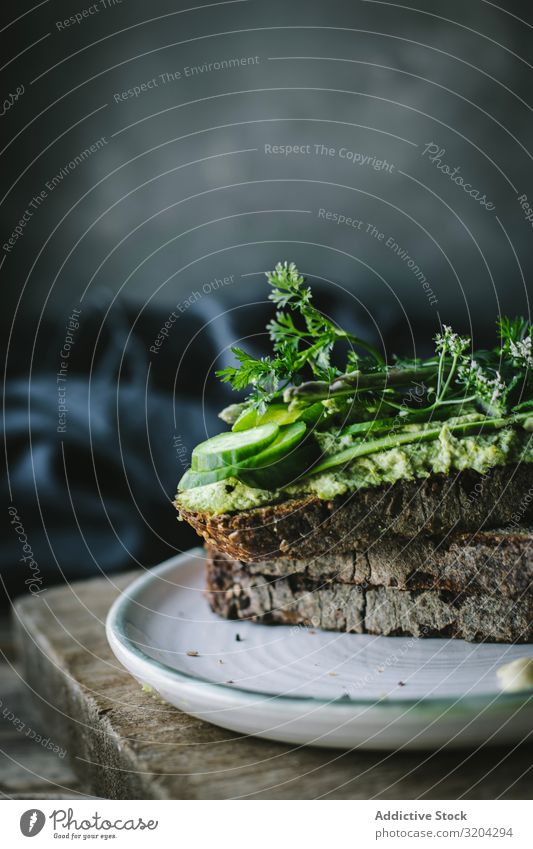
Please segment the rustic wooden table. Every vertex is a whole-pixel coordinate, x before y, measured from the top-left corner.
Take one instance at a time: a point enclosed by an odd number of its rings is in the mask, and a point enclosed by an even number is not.
[[[295,798],[395,799],[530,798],[532,785],[533,748],[524,745],[516,748],[424,753],[343,752],[290,746],[236,735],[195,719],[145,693],[115,660],[105,640],[104,618],[115,595],[137,575],[132,573],[115,578],[90,580],[18,600],[13,616],[21,665],[14,668],[10,642],[3,639],[6,659],[1,669],[2,695],[0,743],[0,790],[4,797],[36,797],[69,798],[81,794],[115,798]],[[50,744],[66,750],[65,758],[36,741],[37,732]],[[10,713],[26,725],[19,730]],[[30,695],[34,705],[34,714],[29,714]]]
[[[20,669],[14,654],[11,623],[5,614],[0,620],[0,798],[7,799],[85,798],[80,781],[74,773],[69,761],[62,751],[55,753],[36,742],[38,733],[45,741],[47,736],[44,717],[32,709],[28,697],[28,689],[21,677]]]

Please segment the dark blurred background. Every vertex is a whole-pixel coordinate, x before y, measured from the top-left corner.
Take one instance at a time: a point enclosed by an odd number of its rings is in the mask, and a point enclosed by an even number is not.
[[[381,2],[245,0],[198,5],[160,0],[99,0],[95,3],[46,1],[2,5],[1,221],[2,335],[5,372],[6,473],[2,485],[8,527],[2,539],[2,573],[8,593],[45,590],[59,580],[150,565],[197,542],[192,531],[177,521],[170,501],[194,444],[219,428],[215,413],[230,399],[213,372],[232,361],[229,347],[237,341],[255,351],[265,350],[264,324],[270,312],[263,273],[281,259],[294,260],[312,282],[318,304],[339,322],[392,352],[425,353],[442,321],[472,335],[477,345],[491,345],[498,313],[529,314],[533,204],[531,137],[533,18],[527,5],[519,2]]]

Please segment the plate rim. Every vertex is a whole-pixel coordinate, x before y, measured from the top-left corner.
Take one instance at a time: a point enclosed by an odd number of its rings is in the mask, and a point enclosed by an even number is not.
[[[211,691],[218,696],[234,696],[240,700],[249,700],[256,702],[258,697],[283,702],[287,707],[308,704],[336,709],[369,707],[383,709],[415,709],[440,711],[445,708],[455,711],[470,711],[484,707],[491,710],[525,707],[529,702],[533,703],[533,690],[510,693],[502,691],[498,693],[472,696],[409,698],[397,699],[386,696],[380,699],[343,697],[334,699],[305,696],[262,693],[188,674],[151,657],[142,650],[127,634],[125,624],[128,609],[132,608],[144,590],[157,578],[183,567],[193,556],[205,560],[205,550],[198,546],[173,556],[153,567],[147,567],[145,573],[137,578],[122,591],[111,605],[105,620],[106,637],[115,656],[125,666],[115,650],[114,640],[126,655],[132,656],[146,668],[157,670],[171,680],[181,684],[198,686]]]

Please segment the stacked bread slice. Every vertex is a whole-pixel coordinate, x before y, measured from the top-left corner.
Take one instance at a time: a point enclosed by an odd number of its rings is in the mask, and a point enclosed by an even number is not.
[[[533,642],[533,532],[528,523],[533,503],[532,467],[525,465],[498,467],[485,475],[466,470],[453,476],[434,475],[427,479],[373,487],[328,502],[312,497],[229,514],[215,515],[182,513],[207,542],[207,596],[212,609],[226,618],[314,627],[331,630],[390,635],[443,636],[479,641]]]

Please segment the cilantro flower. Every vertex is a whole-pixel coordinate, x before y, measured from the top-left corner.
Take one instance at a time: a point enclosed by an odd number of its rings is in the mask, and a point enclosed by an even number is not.
[[[493,377],[489,377],[483,368],[475,359],[471,359],[470,361],[461,365],[458,371],[458,376],[461,383],[464,383],[468,391],[473,391],[479,397],[493,405],[505,397],[506,386],[498,370],[495,370]]]
[[[435,348],[437,353],[442,354],[448,354],[454,357],[460,357],[466,349],[470,347],[471,341],[468,337],[463,337],[453,331],[451,327],[447,325],[443,325],[443,332],[435,335]]]
[[[511,341],[509,346],[511,355],[517,360],[521,362],[528,367],[533,367],[533,361],[532,340],[531,336],[527,336],[522,340],[516,341]]]

